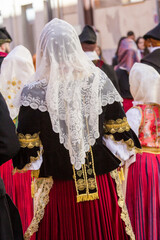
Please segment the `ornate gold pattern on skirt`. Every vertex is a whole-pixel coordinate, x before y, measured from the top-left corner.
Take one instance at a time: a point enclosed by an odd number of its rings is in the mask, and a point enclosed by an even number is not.
[[[73,170],[74,178],[77,194],[77,202],[87,201],[92,200],[99,199],[98,194],[98,189],[96,180],[96,176],[94,166],[94,162],[92,149],[90,146],[90,150],[86,155],[86,161],[85,163],[80,170],[76,170],[73,165]]]

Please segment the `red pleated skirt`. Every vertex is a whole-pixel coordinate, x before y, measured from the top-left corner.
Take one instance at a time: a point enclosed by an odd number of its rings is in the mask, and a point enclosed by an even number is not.
[[[46,207],[44,216],[40,224],[38,232],[36,234],[36,240],[126,240],[131,238],[126,234],[125,228],[125,224],[121,218],[121,209],[118,205],[118,199],[116,191],[116,185],[114,179],[111,178],[110,174],[105,174],[97,177],[97,181],[99,194],[99,200],[76,203],[76,193],[74,181],[55,181],[49,195],[49,202]]]
[[[12,163],[12,159],[1,166],[0,167],[0,175],[2,178],[4,182],[6,190],[6,192],[11,198],[14,203],[18,209],[20,214],[21,220],[22,222],[23,232],[25,232],[29,225],[33,217],[33,200],[31,196],[31,172],[29,171],[25,173],[21,174],[22,173],[16,173],[14,176],[12,173],[13,168]]]
[[[133,106],[132,101],[133,103],[133,99],[128,99],[124,98],[123,101],[123,107],[125,112],[126,112]]]
[[[136,240],[160,240],[160,155],[157,155],[149,153],[144,153],[141,155],[137,153],[137,158],[135,163],[134,163],[129,167],[127,185],[126,200],[129,213],[134,232],[136,236]]]

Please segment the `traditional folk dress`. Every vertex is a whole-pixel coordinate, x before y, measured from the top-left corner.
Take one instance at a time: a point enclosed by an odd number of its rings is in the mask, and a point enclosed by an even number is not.
[[[114,142],[121,142],[131,150],[140,145],[135,133],[130,129],[124,112],[121,106],[121,97],[107,76],[91,62],[81,48],[78,37],[73,27],[64,21],[55,18],[45,26],[41,33],[36,53],[37,61],[35,78],[33,82],[25,86],[21,94],[19,120],[17,131],[21,147],[20,151],[13,159],[14,167],[22,171],[32,169],[35,177],[32,187],[34,198],[34,217],[24,236],[27,240],[36,232],[36,239],[57,240],[66,240],[129,239],[135,239],[130,222],[121,187],[117,170],[121,161],[116,157],[121,155],[119,150],[114,155],[107,146],[108,139]],[[128,159],[133,151],[128,151]]]
[[[8,240],[6,239],[15,240],[21,240],[23,239],[23,235],[21,222],[19,214],[17,209],[10,198],[6,193],[4,184],[2,179],[0,176],[0,239],[3,240]],[[17,153],[19,149],[19,143],[15,132],[15,128],[13,123],[10,117],[9,118],[9,113],[5,102],[1,94],[0,95],[0,118],[1,122],[0,131],[0,165],[4,164],[7,161]]]
[[[128,173],[127,187],[126,200],[128,209],[135,235],[137,240],[147,240],[151,239],[156,240],[160,238],[160,189],[160,143],[159,139],[160,133],[160,100],[159,96],[160,84],[160,78],[158,72],[153,67],[143,64],[135,64],[131,70],[130,77],[131,91],[135,100],[135,106],[127,112],[127,118],[131,127],[138,135],[142,147],[141,151],[138,151],[136,155],[136,161],[130,165]]]
[[[18,124],[18,119],[19,107],[16,107],[13,105],[16,98],[19,98],[21,91],[23,87],[28,81],[33,74],[34,73],[34,69],[30,52],[26,48],[22,46],[17,46],[12,50],[4,60],[1,67],[0,84],[1,91],[5,99],[9,109],[10,115],[16,127]],[[12,160],[11,160],[3,164],[0,168],[0,175],[4,182],[6,191],[17,207],[19,211],[21,217],[23,229],[24,233],[29,225],[32,219],[33,215],[33,201],[31,195],[31,172],[29,171],[25,173],[18,173],[14,174]]]

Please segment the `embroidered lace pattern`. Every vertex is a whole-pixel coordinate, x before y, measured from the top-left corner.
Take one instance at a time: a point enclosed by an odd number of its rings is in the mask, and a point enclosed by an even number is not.
[[[126,205],[124,196],[123,194],[121,185],[118,172],[117,170],[112,170],[114,171],[110,172],[111,177],[115,180],[116,185],[116,189],[118,197],[118,204],[121,209],[121,218],[124,222],[125,224],[125,228],[126,232],[130,237],[131,240],[135,240],[135,235],[134,235],[130,220],[128,212]]]
[[[30,225],[26,231],[24,235],[24,240],[29,240],[34,233],[38,231],[39,224],[43,217],[45,212],[45,208],[49,201],[49,193],[53,185],[53,181],[52,177],[48,177],[50,178],[39,178],[34,180],[35,195],[34,196],[34,215]]]
[[[45,99],[46,95],[47,82],[44,78],[43,80],[35,82],[33,82],[29,84],[24,87],[22,92],[21,97],[20,105],[26,106],[30,106],[31,108],[35,110],[38,109],[42,112],[48,111],[47,110],[47,104]]]

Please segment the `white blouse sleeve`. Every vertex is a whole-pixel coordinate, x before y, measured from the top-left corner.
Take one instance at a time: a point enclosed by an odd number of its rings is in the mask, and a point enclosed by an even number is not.
[[[139,132],[139,128],[141,123],[141,113],[139,109],[137,108],[132,108],[128,110],[126,114],[127,118],[127,120],[131,128],[135,133],[138,137]]]
[[[130,165],[133,162],[135,161],[135,151],[133,150],[129,150],[127,145],[125,142],[119,141],[115,141],[109,136],[105,137],[103,137],[103,140],[104,144],[114,155],[120,159],[122,163],[120,164],[123,165],[125,160],[126,161],[129,163],[126,165]],[[138,137],[138,132],[141,121],[141,114],[140,110],[136,108],[133,108],[129,110],[126,115],[127,115],[127,119],[129,124],[132,129],[136,134]]]

